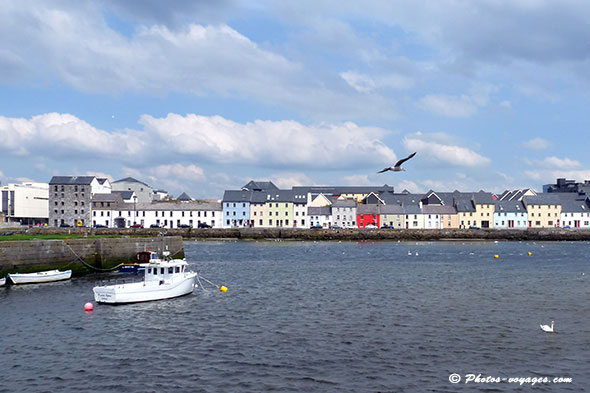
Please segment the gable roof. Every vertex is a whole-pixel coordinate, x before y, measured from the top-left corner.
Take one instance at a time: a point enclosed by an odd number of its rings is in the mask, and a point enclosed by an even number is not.
[[[184,192],[176,198],[178,199],[176,200],[183,201],[190,201],[193,199],[185,192]]]
[[[142,184],[148,187],[150,187],[149,185],[134,178],[130,177],[128,177],[121,179],[117,180],[112,183],[113,184],[121,182],[136,183]]]
[[[251,180],[251,181],[242,187],[241,189],[245,191],[255,191],[274,190],[278,190],[278,187],[273,183],[270,181],[257,181]]]
[[[95,176],[53,176],[49,183],[51,185],[90,185],[95,178]]]

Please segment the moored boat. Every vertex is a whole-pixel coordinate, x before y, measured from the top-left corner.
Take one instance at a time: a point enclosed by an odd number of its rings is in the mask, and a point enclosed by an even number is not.
[[[185,259],[163,260],[154,258],[146,265],[143,281],[110,285],[100,285],[93,288],[95,301],[99,303],[118,304],[141,302],[174,298],[192,293],[195,286],[195,282],[197,278],[197,273],[188,270],[188,264]]]
[[[6,278],[1,278],[0,281],[0,287],[5,285],[6,281]]]
[[[19,284],[42,283],[66,280],[71,278],[72,271],[70,270],[65,271],[55,270],[46,271],[31,273],[15,273],[7,274],[6,278],[10,280],[15,285]]]

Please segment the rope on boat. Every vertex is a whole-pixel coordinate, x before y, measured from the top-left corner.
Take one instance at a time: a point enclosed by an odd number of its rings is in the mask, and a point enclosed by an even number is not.
[[[123,265],[123,263],[120,264],[109,269],[104,269],[95,267],[89,264],[82,259],[67,243],[63,242],[72,252],[79,261],[85,266],[96,271],[106,272],[108,271],[112,271],[119,268],[119,267]]]

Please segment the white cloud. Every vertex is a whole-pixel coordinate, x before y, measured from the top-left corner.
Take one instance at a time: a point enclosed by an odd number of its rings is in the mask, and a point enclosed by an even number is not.
[[[341,178],[342,180],[337,184],[359,186],[365,186],[372,185],[375,183],[369,179],[368,175],[351,175],[349,176],[345,176]]]
[[[190,156],[198,156],[211,162],[253,164],[269,167],[293,167],[300,166],[329,169],[353,167],[359,165],[367,166],[372,164],[392,161],[395,157],[393,151],[380,140],[389,133],[385,129],[373,127],[362,127],[350,122],[339,124],[322,124],[307,126],[295,121],[268,121],[258,120],[245,124],[232,121],[219,116],[206,117],[192,114],[185,116],[170,114],[164,118],[156,118],[147,115],[143,115],[139,123],[143,124],[147,133],[161,138],[173,151]]]
[[[541,138],[534,138],[525,142],[524,141],[523,146],[529,149],[536,150],[542,150],[547,149],[551,146],[551,142],[545,139]]]
[[[459,96],[443,94],[429,94],[419,100],[419,107],[425,110],[442,116],[451,117],[467,117],[471,116],[477,112],[479,108],[487,106],[490,94],[498,89],[492,85],[482,84],[472,87],[470,95],[464,94]]]
[[[205,180],[205,175],[203,169],[192,164],[185,166],[178,163],[172,164],[162,165],[149,169],[148,172],[158,179],[174,178],[179,179],[198,182],[201,182]]]
[[[439,143],[430,138],[428,134],[417,133],[419,134],[408,135],[404,138],[403,143],[406,150],[419,152],[413,160],[423,160],[437,166],[458,166],[475,167],[488,165],[492,162],[490,159],[462,146]]]
[[[70,114],[49,113],[32,117],[31,119],[0,117],[0,151],[17,156],[27,156],[33,154],[40,153],[56,157],[65,156],[69,157],[80,156],[89,157],[121,155],[123,151],[128,155],[138,155],[145,146],[145,142],[133,132],[119,132],[111,133],[98,129]]]
[[[579,161],[570,159],[566,157],[562,158],[551,156],[552,157],[547,157],[543,160],[535,160],[525,159],[524,161],[527,165],[537,167],[551,169],[574,169],[579,168],[583,165]]]
[[[313,185],[316,183],[313,180],[303,173],[297,172],[282,172],[280,173],[275,173],[270,176],[271,181],[278,187],[281,189],[289,189],[294,186]]]
[[[560,178],[564,178],[571,179],[581,182],[586,180],[590,180],[590,170],[586,170],[582,169],[578,170],[572,169],[557,170],[543,169],[537,170],[527,170],[523,172],[525,176],[531,179],[535,180],[544,184],[554,183],[556,179]]]
[[[352,87],[357,91],[363,93],[369,93],[375,90],[384,88],[403,89],[410,88],[413,84],[413,80],[400,74],[392,73],[378,76],[373,78],[367,75],[351,71],[350,71],[340,73],[341,78],[343,79]]]
[[[416,182],[405,180],[406,181],[401,181],[398,185],[394,187],[395,192],[400,192],[404,190],[408,190],[411,193],[421,193],[427,191],[423,186],[419,186]]]

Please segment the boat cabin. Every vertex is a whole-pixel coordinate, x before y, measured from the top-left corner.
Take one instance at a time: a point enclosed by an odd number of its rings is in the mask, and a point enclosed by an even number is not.
[[[172,278],[177,275],[184,275],[188,265],[185,260],[173,260],[173,261],[154,263],[149,264],[145,270],[145,281],[158,280],[168,280]]]
[[[140,252],[136,254],[137,263],[143,264],[144,263],[149,263],[153,261],[154,260],[159,260],[159,258],[156,252],[150,251],[143,251],[145,252]]]

